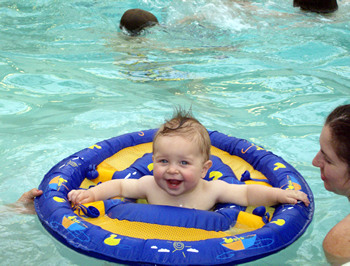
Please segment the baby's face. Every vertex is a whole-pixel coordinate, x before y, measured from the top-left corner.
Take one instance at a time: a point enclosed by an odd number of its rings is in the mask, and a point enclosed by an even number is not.
[[[201,178],[204,178],[208,169],[207,168],[204,161],[204,157],[200,152],[198,145],[194,142],[180,136],[159,136],[154,144],[154,150],[153,157],[154,167],[153,171],[155,180],[160,187],[171,195],[175,196],[190,192],[195,189]]]

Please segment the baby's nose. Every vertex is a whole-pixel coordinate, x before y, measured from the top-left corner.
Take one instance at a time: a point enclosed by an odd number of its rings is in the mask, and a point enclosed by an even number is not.
[[[171,165],[169,165],[167,172],[171,174],[179,173],[178,172],[178,171],[176,167],[177,166]]]

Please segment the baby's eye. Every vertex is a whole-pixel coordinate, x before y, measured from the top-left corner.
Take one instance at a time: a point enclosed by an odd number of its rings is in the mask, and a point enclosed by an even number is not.
[[[188,165],[188,162],[186,161],[181,161],[180,164],[183,165]]]
[[[164,159],[160,159],[162,160],[159,160],[159,162],[164,164],[168,162],[168,161]]]

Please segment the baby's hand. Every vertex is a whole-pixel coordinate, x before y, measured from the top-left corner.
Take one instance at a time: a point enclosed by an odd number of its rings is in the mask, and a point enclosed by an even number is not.
[[[88,203],[94,201],[95,201],[93,192],[89,190],[71,190],[68,194],[68,200],[72,202],[74,204],[79,204]]]
[[[297,200],[303,201],[306,206],[309,206],[310,202],[307,195],[304,192],[295,190],[282,190],[283,192],[280,198],[280,203],[286,203],[295,204],[299,201]]]

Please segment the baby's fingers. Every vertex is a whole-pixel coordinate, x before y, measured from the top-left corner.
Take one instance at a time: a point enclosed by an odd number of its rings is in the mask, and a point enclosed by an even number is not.
[[[91,202],[91,201],[90,197],[86,196],[87,197],[82,197],[79,202],[81,204],[87,203]]]
[[[72,202],[74,204],[81,204],[88,203],[94,201],[94,198],[92,193],[88,190],[73,190],[68,193],[68,200]]]
[[[308,198],[307,194],[303,193],[305,192],[299,191],[295,191],[296,193],[296,198],[297,200],[301,200],[306,206],[309,206],[310,202]]]
[[[81,191],[77,190],[73,190],[69,192],[68,195],[68,200],[70,201],[74,204],[79,203],[79,199],[81,194]]]
[[[71,190],[68,194],[67,196],[69,201],[73,201],[73,198],[75,198],[74,193],[75,195],[75,190]]]
[[[92,195],[91,191],[87,190],[83,190],[79,191],[82,192],[77,196],[76,201],[77,203],[81,204],[88,203],[94,201],[93,194]]]

